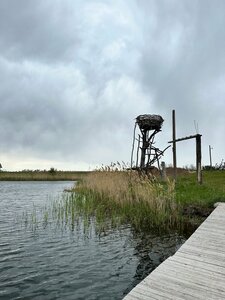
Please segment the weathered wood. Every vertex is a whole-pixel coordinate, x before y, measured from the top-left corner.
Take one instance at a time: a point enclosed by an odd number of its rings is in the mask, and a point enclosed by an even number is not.
[[[167,143],[172,143],[186,140],[196,138],[198,136],[203,136],[199,134],[195,134],[197,135],[193,135],[181,138],[170,141]]]
[[[198,134],[196,136],[196,165],[197,175],[197,179],[198,183],[202,184],[202,178],[201,161],[201,136],[202,135]]]
[[[177,139],[173,138],[173,141],[169,141],[168,143],[173,143],[173,148],[175,144],[176,146],[176,142],[183,141],[189,139],[195,138],[196,140],[196,164],[197,176],[197,180],[199,184],[202,184],[202,178],[201,161],[201,136],[203,135],[197,134],[196,135],[192,135],[187,137]],[[174,154],[174,151],[173,152]]]
[[[147,138],[147,132],[145,129],[142,133],[143,137],[142,135],[142,140],[141,155],[141,159],[140,168],[143,169],[144,169],[145,165],[145,161],[146,151],[148,147],[148,144],[146,140]]]
[[[134,151],[135,139],[135,133],[137,124],[135,123],[133,134],[133,141],[132,145],[131,158],[131,168],[132,170],[133,162],[133,155]]]
[[[175,114],[175,110],[173,110],[172,113],[172,124],[173,130],[172,134],[173,142],[173,149],[172,147],[173,153],[173,164],[174,174],[174,178],[176,181],[177,173],[177,166],[176,149],[176,125]]]
[[[180,299],[225,299],[225,229],[225,203],[220,203],[212,213],[195,232],[179,249],[174,255],[166,260],[159,266],[130,292],[124,299],[128,300],[131,299]]]
[[[152,115],[147,114],[143,115],[139,115],[136,120],[133,137],[133,141],[131,155],[131,169],[140,170],[147,173],[151,170],[154,163],[158,161],[159,168],[160,170],[159,160],[164,153],[167,148],[161,151],[153,146],[154,142],[155,135],[160,132],[164,120],[161,116],[157,115]],[[138,142],[136,160],[136,164],[133,168],[133,157],[136,139]],[[141,135],[137,140],[136,138],[136,125],[138,125]],[[139,150],[141,154],[140,157],[140,163],[139,160]]]
[[[140,140],[141,139],[140,135],[138,135],[138,143],[137,147],[136,160],[136,169],[138,167],[139,155]]]

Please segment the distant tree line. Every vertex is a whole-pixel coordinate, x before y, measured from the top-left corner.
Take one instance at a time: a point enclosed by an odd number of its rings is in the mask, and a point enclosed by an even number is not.
[[[203,170],[225,170],[225,163],[223,159],[222,159],[221,163],[217,163],[213,166],[207,165],[203,167]]]

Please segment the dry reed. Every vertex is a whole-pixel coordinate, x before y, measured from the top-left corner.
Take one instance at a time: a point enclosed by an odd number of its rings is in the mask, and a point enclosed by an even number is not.
[[[75,190],[75,194],[85,196],[85,207],[88,206],[90,211],[94,214],[100,215],[102,219],[106,218],[116,220],[120,223],[128,222],[136,227],[158,227],[171,228],[180,224],[180,219],[179,206],[175,200],[175,186],[174,181],[169,180],[165,183],[160,182],[154,178],[134,171],[116,170],[106,167],[98,171],[92,172],[85,177],[77,186]]]

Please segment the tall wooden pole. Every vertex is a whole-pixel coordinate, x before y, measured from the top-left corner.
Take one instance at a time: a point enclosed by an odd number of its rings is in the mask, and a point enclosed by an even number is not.
[[[136,169],[138,167],[139,159],[139,155],[140,141],[140,135],[138,135],[138,144],[137,148],[136,161]]]
[[[196,136],[196,162],[197,176],[197,180],[199,184],[202,184],[202,178],[201,161],[201,136],[202,135],[198,134]]]
[[[176,181],[177,173],[177,166],[176,149],[176,125],[175,114],[175,110],[173,110],[172,113],[172,128],[173,132],[172,133],[173,147],[172,152],[173,150],[173,164],[174,174],[174,178]]]
[[[141,159],[140,168],[143,169],[144,169],[145,165],[145,159],[147,146],[146,144],[147,140],[146,142],[147,136],[147,132],[145,129],[142,133],[142,142],[141,155]]]

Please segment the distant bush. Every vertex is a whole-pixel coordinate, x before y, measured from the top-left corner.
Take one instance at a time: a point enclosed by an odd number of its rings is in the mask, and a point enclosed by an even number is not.
[[[53,167],[51,167],[48,171],[49,173],[53,175],[56,174],[57,171],[58,170]]]
[[[203,166],[203,170],[207,170],[205,171],[211,170],[215,170],[216,169],[215,166],[205,165],[207,166]]]
[[[217,163],[213,166],[208,165],[204,166],[203,165],[203,170],[225,170],[225,163],[223,159],[221,162],[222,163]]]
[[[192,164],[188,165],[183,166],[184,169],[190,171],[195,171],[196,170],[196,166]]]

